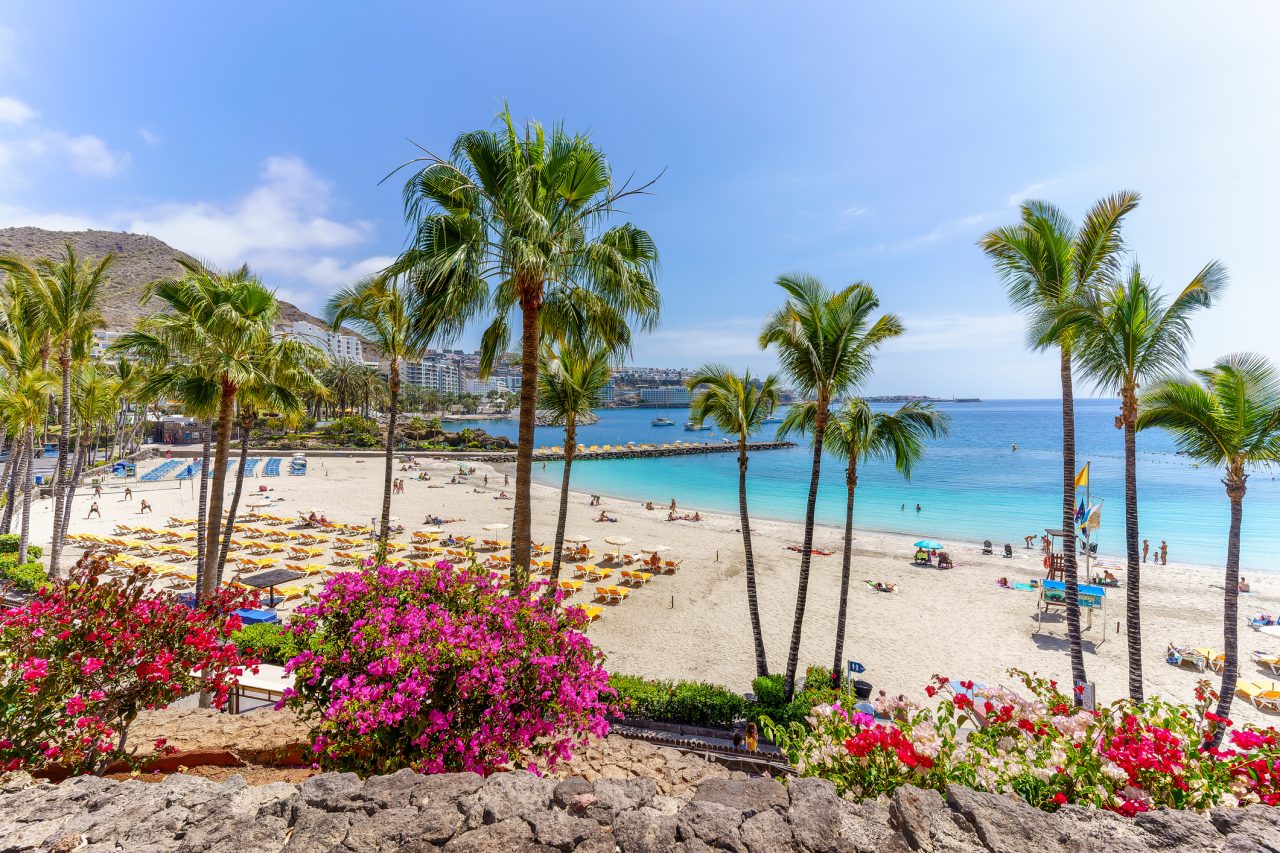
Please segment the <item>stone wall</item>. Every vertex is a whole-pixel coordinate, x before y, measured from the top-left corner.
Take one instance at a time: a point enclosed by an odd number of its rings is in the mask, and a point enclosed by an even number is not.
[[[829,782],[797,778],[785,786],[764,778],[705,778],[688,800],[660,794],[654,779],[542,779],[526,773],[498,774],[485,780],[473,774],[425,776],[405,771],[363,781],[351,774],[321,774],[298,785],[277,783],[251,788],[239,776],[222,783],[176,774],[157,783],[81,778],[58,785],[35,783],[21,774],[8,779],[0,790],[0,850],[5,853],[94,851],[272,853],[276,851],[502,851],[590,851],[594,853],[727,850],[754,853],[769,851],[891,851],[996,851],[1000,853],[1090,851],[1279,851],[1280,811],[1262,806],[1201,814],[1159,811],[1132,820],[1070,806],[1051,816],[1013,799],[953,787],[945,795],[904,787],[889,801],[854,804],[838,798]]]

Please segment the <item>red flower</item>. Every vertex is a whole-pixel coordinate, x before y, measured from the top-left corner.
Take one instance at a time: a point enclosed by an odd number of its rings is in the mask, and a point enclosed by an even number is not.
[[[1055,804],[1060,806],[1065,804],[1067,801],[1067,797],[1063,793],[1059,792],[1054,795],[1053,800]]]

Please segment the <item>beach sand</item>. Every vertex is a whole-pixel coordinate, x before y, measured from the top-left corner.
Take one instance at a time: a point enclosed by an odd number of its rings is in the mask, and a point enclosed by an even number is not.
[[[1016,687],[1005,670],[1016,667],[1070,682],[1064,615],[1057,609],[1035,636],[1037,592],[1000,589],[995,581],[1002,576],[1013,582],[1044,578],[1041,554],[1015,543],[1013,559],[982,555],[980,544],[947,542],[956,567],[948,571],[912,565],[912,536],[857,530],[855,534],[844,657],[866,665],[865,679],[876,688],[922,700],[924,687],[934,674]],[[669,495],[652,495],[656,510],[646,511],[641,503],[604,497],[600,507],[590,507],[588,494],[572,494],[566,533],[592,537],[590,547],[602,554],[607,536],[630,536],[632,553],[647,545],[666,545],[663,557],[684,561],[675,575],[659,575],[621,604],[609,606],[588,633],[607,655],[609,670],[657,678],[705,680],[746,692],[756,669],[746,605],[743,550],[738,517],[702,512],[703,522],[666,521]],[[1147,693],[1189,703],[1199,676],[1192,669],[1171,667],[1164,659],[1168,642],[1221,650],[1222,577],[1205,567],[1147,564],[1142,573],[1144,672]],[[280,515],[317,510],[340,522],[366,523],[381,510],[381,459],[314,458],[306,477],[254,478],[246,483],[245,497],[264,484]],[[421,526],[427,513],[465,521],[446,526],[447,531],[508,538],[509,531],[485,535],[482,525],[511,520],[512,502],[494,498],[504,488],[502,472],[480,463],[464,484],[448,485],[457,462],[425,460],[432,482],[415,480],[416,472],[404,473],[406,494],[393,496],[393,512],[410,531]],[[765,642],[771,671],[784,670],[795,609],[800,554],[786,548],[801,541],[802,525],[753,518],[752,529]],[[813,557],[800,663],[831,665],[844,531],[825,527],[815,532],[815,547],[835,553]],[[135,485],[133,503],[121,502],[121,487],[111,485],[100,502],[103,518],[85,520],[93,490],[80,490],[71,531],[108,533],[116,523],[153,522],[137,512],[143,496],[155,506],[153,526],[160,527],[170,515],[195,516],[194,488],[169,482]],[[1128,692],[1124,589],[1108,589],[1106,614],[1097,613],[1085,638],[1085,665],[1100,702],[1110,702]],[[1271,677],[1247,659],[1255,647],[1280,653],[1280,640],[1251,632],[1245,623],[1253,613],[1280,611],[1280,576],[1249,575],[1254,592],[1240,597],[1241,678]],[[553,542],[559,490],[534,484],[533,522],[536,541]],[[52,501],[44,500],[32,507],[32,542],[48,546]],[[1276,721],[1237,697],[1232,716],[1249,722]],[[863,579],[897,584],[892,595],[868,589]],[[1102,560],[1124,580],[1121,557]],[[595,522],[601,509],[618,518],[617,524]],[[569,601],[588,603],[585,591]]]

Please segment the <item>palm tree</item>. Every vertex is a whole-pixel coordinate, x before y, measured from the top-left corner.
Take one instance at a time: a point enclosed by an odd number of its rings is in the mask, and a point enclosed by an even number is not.
[[[1063,561],[1069,650],[1073,682],[1080,685],[1086,681],[1081,637],[1074,525],[1076,462],[1072,362],[1077,334],[1071,327],[1057,329],[1059,335],[1053,336],[1059,312],[1091,295],[1118,271],[1123,245],[1120,228],[1123,217],[1139,204],[1138,193],[1123,191],[1095,203],[1079,228],[1058,208],[1040,200],[1023,203],[1021,223],[992,230],[982,237],[978,244],[991,259],[1005,285],[1013,305],[1029,317],[1029,345],[1038,350],[1056,347],[1059,351],[1059,375],[1062,397],[1063,450],[1062,459],[1062,509]]]
[[[548,343],[543,346],[539,367],[537,407],[549,417],[549,423],[564,426],[564,463],[556,530],[553,549],[551,578],[553,587],[559,576],[569,497],[570,473],[576,447],[576,430],[579,420],[591,416],[593,408],[601,403],[604,391],[610,381],[617,355],[614,349],[598,341],[562,341],[557,348]]]
[[[1168,303],[1134,264],[1126,277],[1073,305],[1061,315],[1057,325],[1063,328],[1074,326],[1081,342],[1076,351],[1077,364],[1101,391],[1120,393],[1121,405],[1116,424],[1124,433],[1127,573],[1126,592],[1126,620],[1129,666],[1129,695],[1135,703],[1143,700],[1140,593],[1141,562],[1136,469],[1136,430],[1138,418],[1138,389],[1144,384],[1183,367],[1191,340],[1190,315],[1210,305],[1226,287],[1227,273],[1221,264],[1211,261]],[[1051,330],[1051,337],[1059,337],[1060,329]]]
[[[320,378],[324,385],[330,392],[330,399],[336,402],[337,408],[336,416],[341,417],[347,415],[348,403],[360,398],[363,379],[363,366],[351,359],[346,357],[333,360],[320,371]]]
[[[778,378],[772,374],[759,381],[748,372],[738,376],[726,365],[706,364],[695,370],[686,381],[686,387],[696,392],[691,402],[690,416],[692,421],[700,426],[709,417],[723,434],[738,436],[738,471],[740,528],[743,536],[748,610],[753,634],[757,676],[769,675],[759,608],[747,497],[748,443],[750,436],[760,430],[779,402]]]
[[[898,472],[908,480],[914,466],[924,456],[926,439],[945,435],[949,428],[949,416],[926,403],[908,402],[892,413],[874,411],[864,398],[855,398],[830,418],[824,442],[826,452],[846,463],[846,483],[847,497],[840,597],[836,627],[832,672],[833,680],[840,678],[850,580],[855,496],[859,463],[876,459],[892,459]],[[803,434],[812,431],[816,406],[810,402],[791,407],[782,426],[783,433],[797,431]]]
[[[789,295],[785,305],[767,319],[760,336],[761,349],[775,346],[781,367],[800,397],[813,400],[813,453],[795,614],[784,683],[788,700],[794,693],[807,595],[822,453],[832,403],[859,385],[871,372],[875,352],[884,341],[904,333],[902,324],[895,315],[885,314],[872,321],[872,315],[879,309],[879,299],[869,284],[858,282],[835,292],[828,289],[817,279],[807,275],[783,275],[776,282]]]
[[[1202,464],[1222,467],[1230,511],[1224,588],[1224,662],[1217,714],[1229,718],[1238,672],[1237,612],[1238,600],[1240,535],[1249,466],[1280,463],[1280,372],[1264,357],[1254,354],[1236,354],[1220,358],[1213,367],[1196,371],[1193,377],[1165,379],[1148,390],[1140,399],[1137,429],[1161,428],[1170,433],[1179,451]],[[1215,744],[1219,743],[1224,729],[1217,728]]]
[[[373,276],[353,286],[340,290],[331,297],[327,306],[327,319],[334,330],[339,331],[345,324],[370,341],[388,362],[389,407],[384,459],[384,487],[376,558],[380,561],[385,557],[390,528],[396,426],[401,385],[401,365],[406,361],[423,358],[439,327],[431,322],[430,312],[423,311],[419,292],[397,277]]]
[[[59,407],[60,434],[52,484],[54,499],[54,515],[49,567],[50,578],[58,578],[61,572],[60,558],[64,542],[64,506],[68,498],[66,482],[70,475],[68,464],[68,442],[72,426],[72,363],[86,357],[94,330],[103,325],[103,318],[97,307],[100,291],[108,270],[115,258],[111,253],[96,262],[79,259],[73,246],[67,243],[60,261],[45,258],[29,263],[15,257],[0,258],[0,269],[13,276],[18,284],[29,289],[35,321],[48,337],[50,344],[55,350],[61,377],[61,395]]]
[[[17,452],[10,457],[19,465],[14,475],[20,477],[22,506],[19,522],[20,526],[18,556],[19,562],[26,561],[30,527],[30,512],[33,482],[31,463],[37,431],[44,421],[50,397],[57,387],[57,381],[44,366],[40,335],[21,336],[11,345],[2,348],[5,369],[0,374],[0,414],[9,433],[17,438]],[[11,513],[13,507],[6,507],[6,514]]]
[[[69,531],[73,501],[87,461],[91,464],[100,438],[117,407],[121,389],[121,382],[108,371],[101,369],[96,363],[85,363],[78,366],[74,374],[72,406],[77,425],[77,446],[73,455],[74,461],[65,488],[66,494],[61,518],[54,520],[60,530]]]
[[[261,338],[258,344],[266,350],[256,359],[263,367],[242,384],[237,395],[241,446],[231,502],[223,528],[221,549],[217,556],[216,573],[219,586],[222,581],[243,488],[252,428],[259,412],[267,411],[280,414],[286,422],[297,423],[306,411],[305,396],[322,388],[313,372],[328,363],[327,357],[317,346],[294,338]]]
[[[657,263],[657,251],[649,234],[629,223],[605,228],[620,200],[646,190],[615,186],[605,154],[584,135],[570,134],[557,125],[548,132],[536,121],[519,130],[507,109],[502,110],[498,131],[479,130],[459,135],[448,160],[429,154],[412,162],[422,164],[405,185],[406,214],[414,230],[410,246],[391,268],[408,273],[430,307],[422,318],[446,317],[452,329],[483,312],[495,317],[482,336],[482,375],[486,377],[511,340],[512,319],[518,314],[521,374],[518,443],[511,560],[513,586],[527,583],[531,536],[530,492],[542,307],[558,293],[593,295],[647,329],[657,323],[660,297],[653,281]]]
[[[146,387],[156,396],[176,397],[195,410],[216,412],[212,466],[208,512],[200,590],[203,595],[212,594],[216,585],[232,418],[239,389],[272,374],[273,348],[263,344],[270,336],[279,311],[276,297],[244,266],[228,274],[214,271],[190,259],[180,261],[187,273],[183,278],[152,282],[143,293],[144,304],[158,298],[168,310],[140,319],[135,330],[122,336],[113,346],[116,351],[138,355],[153,365],[173,365],[167,372],[155,372]]]

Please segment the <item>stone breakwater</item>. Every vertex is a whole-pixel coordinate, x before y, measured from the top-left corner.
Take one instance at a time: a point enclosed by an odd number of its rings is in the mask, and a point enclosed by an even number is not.
[[[616,446],[609,450],[582,450],[574,453],[574,461],[671,457],[719,453],[735,453],[739,450],[736,443],[657,445],[629,448]],[[418,454],[453,459],[464,458],[487,463],[509,463],[515,460],[515,452],[487,452],[483,451],[450,453],[444,454],[433,451]],[[749,442],[747,448],[749,453],[795,447],[796,443],[787,441]],[[565,457],[562,451],[535,449],[533,458],[538,461],[560,461]]]
[[[0,850],[6,853],[94,851],[272,853],[279,851],[539,851],[589,851],[593,853],[727,850],[743,852],[808,851],[827,853],[887,851],[1046,853],[1166,851],[1280,851],[1280,810],[1261,806],[1197,813],[1157,811],[1131,819],[1070,806],[1051,816],[1012,798],[952,787],[943,795],[906,786],[886,800],[857,804],[838,798],[830,782],[796,778],[785,786],[771,780],[740,776],[705,779],[687,801],[659,793],[653,779],[543,779],[524,772],[497,774],[486,779],[470,773],[423,776],[405,771],[362,781],[353,774],[322,773],[298,785],[279,782],[252,788],[239,776],[221,783],[173,774],[158,783],[81,778],[53,786],[16,773],[0,786]]]

